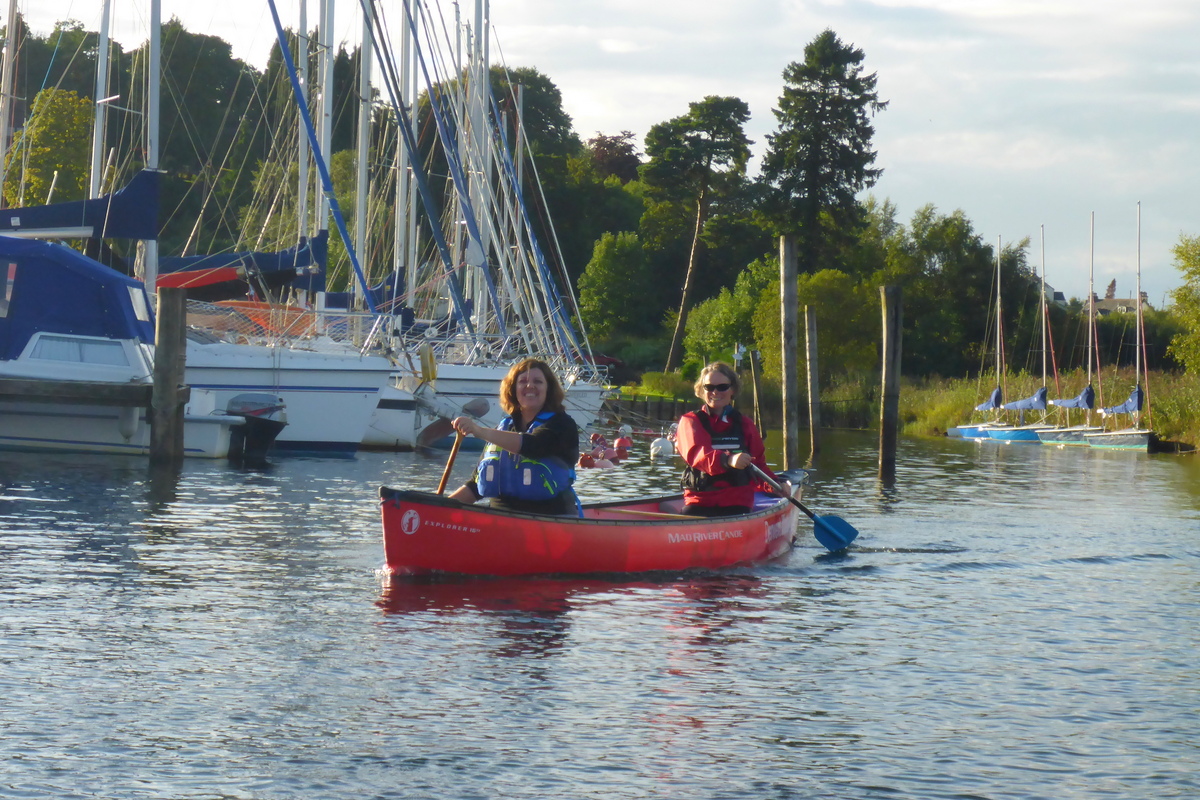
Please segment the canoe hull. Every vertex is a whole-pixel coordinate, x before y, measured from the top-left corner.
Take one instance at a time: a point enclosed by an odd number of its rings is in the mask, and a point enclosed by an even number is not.
[[[785,500],[762,496],[753,514],[717,519],[682,517],[669,513],[679,508],[679,497],[586,505],[584,518],[538,516],[499,511],[480,505],[464,505],[433,494],[384,488],[380,489],[386,571],[393,575],[455,574],[505,576],[519,575],[629,573],[718,568],[769,561],[790,550],[797,528],[798,510]]]

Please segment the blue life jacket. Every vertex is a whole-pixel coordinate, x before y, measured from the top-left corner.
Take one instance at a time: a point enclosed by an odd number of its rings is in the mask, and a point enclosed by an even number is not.
[[[493,444],[487,444],[477,470],[478,493],[482,497],[507,497],[533,501],[548,500],[571,488],[576,476],[573,465],[568,465],[563,459],[552,456],[535,459],[516,455]],[[532,430],[553,416],[555,412],[545,411],[535,417],[527,430]],[[506,416],[497,428],[501,430],[513,430],[512,416]]]

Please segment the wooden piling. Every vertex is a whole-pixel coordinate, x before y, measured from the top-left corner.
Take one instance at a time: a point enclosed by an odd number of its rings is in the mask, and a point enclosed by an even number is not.
[[[176,464],[181,462],[184,454],[184,408],[187,398],[187,389],[183,385],[186,351],[186,290],[181,288],[166,288],[158,290],[155,342],[154,378],[150,416],[151,433],[150,446],[150,461],[154,464]]]
[[[898,286],[882,286],[880,290],[882,310],[882,378],[879,455],[879,472],[881,480],[890,481],[895,478],[897,441],[898,437],[902,331],[902,289]]]
[[[781,306],[781,353],[783,438],[782,449],[782,461],[784,469],[800,468],[799,455],[799,411],[797,356],[798,345],[797,324],[798,313],[797,289],[798,272],[795,236],[784,235],[780,237],[779,245]]]
[[[767,433],[763,425],[761,410],[759,382],[759,351],[752,349],[749,353],[749,358],[752,388],[753,390],[753,421],[760,434],[765,441]]]
[[[819,382],[818,377],[817,334],[816,309],[806,305],[804,310],[806,329],[806,351],[807,385],[810,437],[810,457],[814,458],[820,453],[820,437],[819,432],[821,423]]]

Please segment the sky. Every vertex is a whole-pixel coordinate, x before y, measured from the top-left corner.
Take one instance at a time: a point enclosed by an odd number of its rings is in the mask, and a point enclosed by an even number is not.
[[[960,209],[987,243],[1029,240],[1028,262],[1066,297],[1087,297],[1092,260],[1090,225],[1094,214],[1094,288],[1101,297],[1115,278],[1118,297],[1133,297],[1140,249],[1141,282],[1151,305],[1162,308],[1183,278],[1170,252],[1181,236],[1200,234],[1200,4],[1185,0],[725,0],[491,0],[492,60],[513,67],[535,67],[554,82],[581,138],[632,131],[640,139],[652,125],[688,113],[688,104],[714,94],[740,97],[753,114],[746,128],[759,157],[775,124],[784,67],[804,58],[804,47],[826,28],[864,54],[863,71],[876,74],[878,94],[889,106],[874,117],[876,162],[884,175],[867,193],[894,204],[903,225],[925,204],[946,215]],[[188,29],[221,37],[232,44],[234,56],[261,66],[275,39],[266,0],[162,0],[163,17],[178,16]],[[90,29],[99,28],[99,0],[17,0],[31,28],[44,35],[58,19],[77,18]],[[114,35],[127,49],[144,40],[147,0],[115,0]],[[358,35],[351,2],[334,31],[339,40],[354,43]],[[295,25],[299,0],[278,0],[284,25]],[[463,0],[463,17],[472,16],[473,3]],[[315,0],[309,6],[310,27],[317,13]]]

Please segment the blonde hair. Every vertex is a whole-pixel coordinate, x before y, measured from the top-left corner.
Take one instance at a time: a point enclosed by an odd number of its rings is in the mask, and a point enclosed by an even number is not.
[[[516,393],[517,379],[521,374],[536,368],[542,372],[547,382],[546,398],[543,409],[555,412],[564,412],[565,393],[560,383],[550,368],[543,360],[528,358],[512,366],[501,383],[499,393],[501,406],[507,415],[513,415],[521,408]]]
[[[719,373],[729,380],[732,390],[731,398],[736,395],[740,387],[740,381],[734,367],[725,362],[715,361],[705,366],[700,372],[694,386],[694,394],[703,401],[706,396],[704,390],[704,378],[706,374]]]

